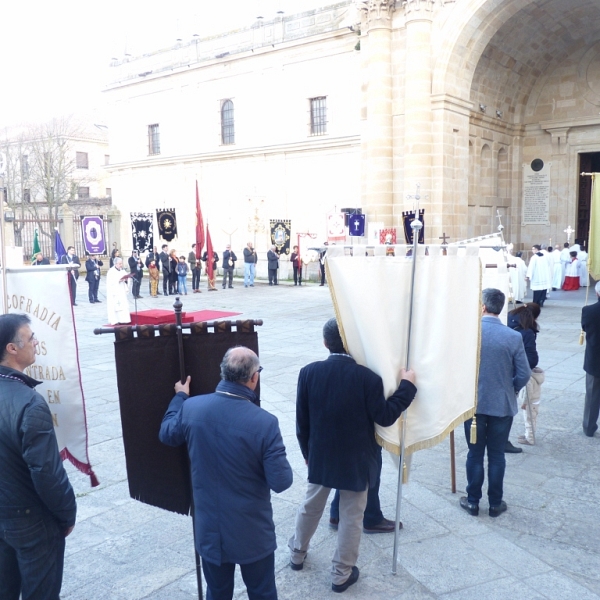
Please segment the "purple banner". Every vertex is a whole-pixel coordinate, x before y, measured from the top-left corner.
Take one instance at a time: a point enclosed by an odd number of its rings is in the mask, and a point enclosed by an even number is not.
[[[102,255],[106,254],[106,246],[103,220],[101,216],[86,216],[82,218],[82,229],[84,246],[87,253],[91,255]]]

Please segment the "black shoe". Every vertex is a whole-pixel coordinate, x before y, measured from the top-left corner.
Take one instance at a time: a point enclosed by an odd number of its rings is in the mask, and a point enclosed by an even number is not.
[[[332,583],[332,589],[334,592],[341,593],[345,591],[358,580],[359,576],[359,570],[356,566],[352,567],[351,575],[345,583],[337,585]]]
[[[95,302],[96,303],[100,303],[102,302],[96,299]]]
[[[383,518],[379,523],[371,527],[365,527],[363,524],[363,532],[366,534],[387,533],[394,532],[395,528],[395,521],[390,520]],[[403,528],[402,521],[399,524],[399,529]]]
[[[478,504],[473,504],[469,503],[467,497],[460,497],[460,506],[465,510],[472,516],[478,516],[479,512],[479,508]]]
[[[299,571],[303,569],[304,563],[297,564],[292,562],[291,559],[290,560],[289,564],[291,569],[295,571]]]
[[[492,517],[497,517],[504,512],[507,511],[507,505],[505,501],[501,501],[500,505],[499,505],[495,507],[490,506],[489,509],[489,516]]]
[[[75,303],[73,303],[72,306],[77,306],[77,304]]]
[[[509,441],[507,441],[506,444],[504,451],[506,453],[522,453],[524,449],[516,447]]]
[[[227,287],[229,287],[229,289],[233,289],[234,286],[231,285]]]
[[[330,518],[329,523],[329,528],[336,531],[338,530],[339,519],[337,518]]]

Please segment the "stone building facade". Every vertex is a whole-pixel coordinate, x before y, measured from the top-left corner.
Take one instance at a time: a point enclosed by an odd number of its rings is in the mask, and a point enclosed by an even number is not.
[[[292,234],[312,232],[320,243],[326,234],[326,214],[344,207],[361,207],[366,215],[370,238],[379,227],[402,227],[402,211],[414,208],[413,194],[420,183],[421,207],[426,209],[426,239],[434,243],[445,233],[453,240],[494,232],[501,215],[509,241],[526,250],[534,243],[563,243],[567,226],[586,239],[590,186],[581,171],[600,170],[600,2],[593,0],[368,0],[341,2],[299,15],[287,16],[211,39],[180,43],[177,47],[115,64],[107,96],[111,105],[110,132],[113,200],[124,213],[166,207],[178,209],[182,244],[192,242],[194,223],[194,181],[198,179],[205,215],[218,246],[230,240],[239,248],[254,234],[261,251],[269,243],[262,229],[269,218],[292,219]],[[228,138],[226,117],[231,106],[235,132]],[[315,113],[315,100],[324,102],[325,117]],[[160,134],[158,154],[152,147],[153,133]],[[128,237],[126,214],[122,225],[125,248]]]

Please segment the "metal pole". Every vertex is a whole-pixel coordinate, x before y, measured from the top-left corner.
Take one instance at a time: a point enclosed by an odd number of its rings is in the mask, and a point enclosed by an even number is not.
[[[401,438],[401,447],[399,467],[398,472],[397,495],[395,520],[394,541],[393,555],[392,574],[397,575],[397,564],[399,533],[400,514],[401,508],[404,465],[405,453],[406,419],[406,410],[402,415]],[[415,218],[411,224],[413,235],[412,268],[410,290],[409,313],[406,352],[406,361],[405,368],[409,369],[411,335],[414,301],[414,288],[416,269],[418,241],[420,232],[422,225],[418,218],[418,206],[415,212]]]
[[[0,176],[0,243],[1,247],[0,251],[2,278],[2,306],[3,314],[8,314],[7,298],[8,290],[7,292],[6,257],[5,232],[4,205],[4,178]]]
[[[451,489],[452,493],[456,493],[456,474],[455,451],[455,445],[454,430],[450,432],[450,442],[451,476]]]

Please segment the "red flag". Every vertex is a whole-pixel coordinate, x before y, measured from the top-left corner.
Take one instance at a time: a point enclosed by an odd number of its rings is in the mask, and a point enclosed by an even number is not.
[[[200,260],[205,241],[204,232],[204,227],[202,214],[200,206],[198,184],[196,180],[196,245],[195,252],[197,260]]]
[[[208,284],[209,289],[214,287],[215,276],[214,269],[214,255],[212,243],[209,230],[208,223],[207,224],[206,231],[207,253],[207,258],[206,265]]]

